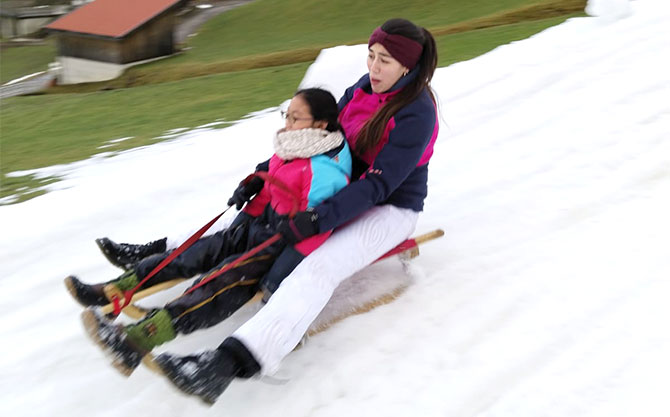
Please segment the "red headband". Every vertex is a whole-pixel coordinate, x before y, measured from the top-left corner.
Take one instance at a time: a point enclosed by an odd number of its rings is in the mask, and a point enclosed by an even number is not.
[[[382,30],[381,27],[377,27],[370,37],[368,44],[369,47],[376,43],[381,44],[392,56],[395,59],[410,70],[415,67],[420,57],[424,47],[420,43],[401,35],[389,34]]]

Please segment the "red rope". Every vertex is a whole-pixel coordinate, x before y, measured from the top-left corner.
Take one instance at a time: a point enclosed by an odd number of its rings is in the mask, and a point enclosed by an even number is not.
[[[277,233],[264,242],[251,249],[232,262],[223,266],[222,268],[204,278],[197,284],[185,291],[183,295],[185,295],[190,293],[228,271],[238,266],[238,265],[279,240],[282,236],[278,233]],[[296,193],[285,184],[276,178],[270,175],[266,172],[259,171],[247,177],[244,181],[249,181],[253,176],[257,176],[263,179],[267,182],[271,183],[285,191],[292,199],[293,206],[291,211],[289,214],[289,218],[293,218],[298,211],[300,198]]]
[[[252,174],[248,177],[257,176],[270,183],[271,183],[284,191],[291,197],[292,201],[292,210],[288,213],[289,218],[293,218],[299,209],[300,196],[296,193],[292,189],[282,182],[276,178],[270,175],[266,172],[259,171]]]
[[[185,295],[190,293],[228,271],[234,268],[238,265],[279,240],[282,236],[278,233],[262,243],[248,251],[232,262],[224,266],[215,272],[209,275],[197,284],[193,286],[182,294]]]
[[[158,265],[142,280],[132,289],[124,292],[124,299],[122,305],[117,295],[112,297],[112,301],[114,308],[113,314],[118,316],[124,307],[130,304],[133,296],[138,289],[151,278],[182,253],[196,241],[224,214],[233,206],[230,206],[205,225],[190,237]],[[281,235],[277,233],[267,240],[244,254],[231,263],[226,265],[194,286],[183,294],[187,294],[196,289],[227,271],[235,267],[240,263],[266,248],[280,239]],[[285,184],[276,178],[263,171],[259,171],[249,175],[244,181],[245,185],[255,176],[257,176],[270,183],[271,183],[285,191],[292,199],[292,209],[289,214],[289,218],[293,218],[299,209],[300,197],[291,189]]]
[[[229,210],[233,206],[230,206],[215,217],[190,237],[160,263],[141,281],[132,289],[124,292],[124,298],[123,305],[121,305],[118,296],[113,296],[112,301],[114,308],[114,315],[120,314],[121,310],[129,304],[134,294],[140,287],[161,270],[174,259],[182,253],[203,235],[219,218]]]

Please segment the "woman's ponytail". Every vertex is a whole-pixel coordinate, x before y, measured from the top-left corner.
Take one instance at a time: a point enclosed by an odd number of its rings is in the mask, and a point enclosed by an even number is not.
[[[425,38],[423,46],[424,49],[419,61],[420,69],[419,77],[425,81],[424,87],[427,87],[431,81],[437,66],[437,48],[435,40],[431,33],[423,27],[421,29]]]

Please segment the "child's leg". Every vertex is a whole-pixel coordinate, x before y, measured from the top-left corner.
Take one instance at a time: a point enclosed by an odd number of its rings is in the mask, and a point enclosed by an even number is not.
[[[139,365],[142,358],[155,347],[172,340],[179,334],[185,334],[214,325],[227,318],[256,294],[259,280],[267,271],[274,260],[276,249],[269,247],[269,251],[265,251],[198,288],[191,293],[184,295],[169,303],[163,308],[154,310],[144,318],[132,324],[118,325],[108,321],[91,309],[85,310],[82,316],[83,322],[89,336],[106,351],[111,352],[114,366],[126,375],[130,375]],[[234,256],[225,260],[219,267],[227,264],[239,256]]]
[[[167,238],[160,239],[143,244],[117,243],[106,237],[94,240],[107,260],[113,265],[125,270],[132,269],[138,262],[147,257],[156,254],[164,253],[167,249],[166,242]]]
[[[147,282],[143,284],[141,288],[147,288],[157,284],[178,278],[189,278],[198,274],[208,271],[230,255],[245,252],[248,244],[249,224],[240,222],[234,226],[198,240],[190,247],[173,260]],[[122,291],[127,291],[133,289],[163,261],[168,257],[171,252],[162,252],[145,258],[113,280],[96,284],[87,284],[81,281],[76,277],[70,276],[65,279],[66,287],[73,297],[84,306],[105,305],[108,301],[103,290],[106,285],[112,284]]]
[[[191,236],[195,233],[197,229],[188,231],[142,244],[124,243],[118,243],[106,237],[96,239],[95,241],[103,254],[111,264],[126,270],[132,269],[135,265],[143,259],[149,256],[173,250],[177,248]],[[240,212],[236,217],[226,216],[221,218],[209,229],[205,232],[204,236],[209,236],[248,220],[248,216],[244,212]]]
[[[228,257],[232,255],[242,253],[247,249],[249,224],[244,223],[202,238],[198,240],[191,246],[165,266],[140,288],[145,288],[177,278],[188,278],[209,271]],[[112,282],[123,291],[132,289],[147,276],[164,260],[169,256],[171,252],[166,252],[148,257],[139,262],[133,269],[128,271]]]
[[[259,282],[274,262],[276,249],[271,247],[218,277],[188,294],[185,294],[166,305],[165,309],[173,318],[172,322],[176,331],[183,334],[187,334],[196,330],[213,326],[230,316],[253,297],[259,289]],[[214,271],[233,261],[237,256],[226,259]],[[204,274],[203,279],[208,276]]]

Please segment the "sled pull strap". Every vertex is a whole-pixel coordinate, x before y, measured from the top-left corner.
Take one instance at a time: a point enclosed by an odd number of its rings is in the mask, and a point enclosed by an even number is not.
[[[275,235],[248,251],[232,262],[225,265],[218,270],[207,276],[198,283],[187,290],[181,295],[186,295],[190,293],[226,272],[238,266],[238,265],[279,240],[281,236],[278,232]]]
[[[216,216],[196,232],[177,248],[173,251],[142,280],[132,289],[125,292],[122,306],[118,296],[113,297],[112,302],[114,306],[114,315],[118,316],[123,308],[125,308],[130,302],[134,294],[140,287],[161,270],[174,259],[182,253],[196,241],[222,216],[233,206],[228,206],[225,210]]]
[[[114,309],[114,315],[118,316],[123,308],[129,305],[134,294],[142,285],[183,252],[202,236],[218,219],[230,209],[233,205],[230,205],[221,213],[214,218],[194,234],[185,242],[175,250],[157,266],[140,282],[132,289],[124,293],[123,305],[117,296],[113,297],[112,301]],[[281,238],[281,234],[275,234],[271,238],[254,248],[237,259],[204,279],[196,285],[187,290],[183,295],[190,293],[196,289],[227,271],[234,268],[239,264],[277,241]],[[289,194],[292,200],[292,209],[289,214],[289,218],[293,218],[299,209],[300,198],[289,187],[279,180],[265,172],[260,171],[249,175],[243,182],[249,182],[255,175],[273,184]]]
[[[293,190],[284,183],[277,178],[264,171],[258,171],[248,176],[247,178],[249,180],[255,176],[260,178],[276,186],[281,189],[285,192],[291,197],[292,203],[292,210],[288,213],[289,218],[293,218],[299,210],[300,196],[296,194],[294,190]]]

